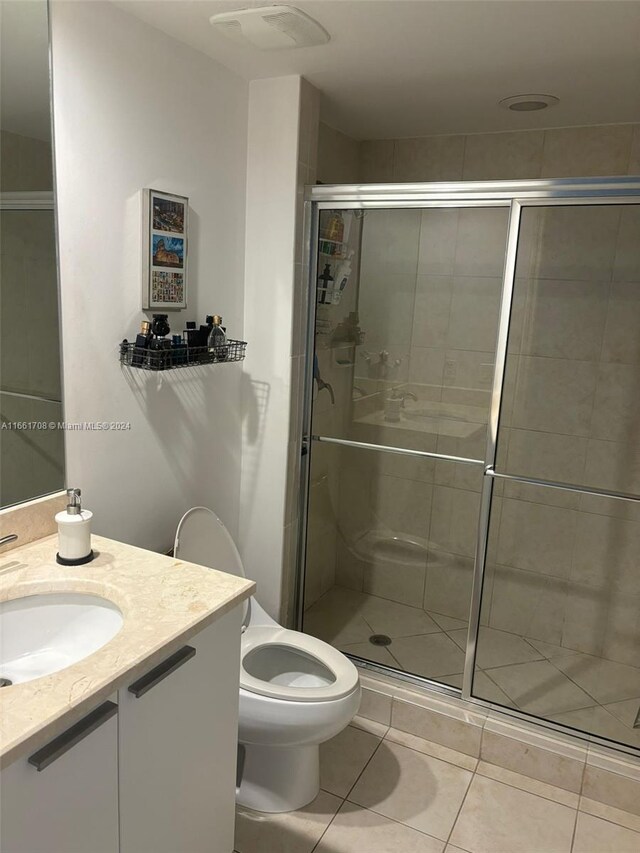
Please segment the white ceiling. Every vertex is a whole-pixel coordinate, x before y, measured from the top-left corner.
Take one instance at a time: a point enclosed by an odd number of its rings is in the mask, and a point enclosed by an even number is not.
[[[289,0],[321,23],[332,36],[329,45],[279,52],[263,52],[234,44],[207,24],[209,16],[217,12],[267,4],[262,0],[119,0],[117,5],[181,41],[200,50],[247,79],[300,73],[324,92],[323,120],[359,139],[496,131],[542,127],[640,121],[640,3],[635,0]],[[561,104],[540,113],[514,113],[496,106],[503,97],[530,92],[558,95]]]
[[[43,140],[50,139],[50,105],[47,0],[1,0],[0,5],[0,129],[22,135]]]

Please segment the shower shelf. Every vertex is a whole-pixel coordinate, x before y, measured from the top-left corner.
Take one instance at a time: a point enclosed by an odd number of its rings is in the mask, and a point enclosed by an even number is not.
[[[207,346],[193,347],[184,346],[180,349],[151,350],[146,348],[137,347],[132,343],[123,343],[119,345],[120,357],[121,364],[138,369],[150,371],[161,371],[186,368],[209,364],[219,364],[242,361],[245,357],[247,342],[228,339],[224,345],[210,350]]]

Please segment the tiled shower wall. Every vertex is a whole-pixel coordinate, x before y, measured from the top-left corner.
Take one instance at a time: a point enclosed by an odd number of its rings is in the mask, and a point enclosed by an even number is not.
[[[523,247],[515,298],[500,456],[505,471],[632,492],[640,492],[640,469],[634,437],[639,427],[640,356],[637,331],[640,326],[640,271],[637,266],[640,220],[636,210],[573,211],[571,222],[558,213],[523,221]],[[640,515],[632,504],[512,484],[498,491],[491,524],[491,558],[485,590],[483,622],[553,644],[636,665],[634,650],[640,631],[640,589],[637,585],[640,544]],[[430,609],[464,620],[468,613],[480,474],[453,463],[422,462],[333,447],[340,476],[337,495],[324,508],[336,507],[333,528],[341,527],[332,561],[334,537],[325,538],[324,577],[335,571],[336,583],[414,605],[426,600]],[[379,267],[387,284],[414,266],[413,286],[403,287],[369,316],[367,345],[384,347],[399,336],[409,356],[394,377],[428,400],[441,388],[442,400],[486,407],[493,354],[501,273],[494,248],[504,237],[504,224],[470,217],[468,212],[413,213],[394,211],[397,218],[415,249],[391,241],[397,251],[371,262],[364,290]],[[359,180],[378,181],[536,178],[640,173],[640,126],[629,125],[360,143],[333,138],[332,151],[359,151]],[[385,444],[411,446],[482,458],[483,428],[461,440],[431,436],[385,424],[363,423],[357,402],[349,418],[349,438]],[[413,556],[409,567],[379,560],[363,562],[347,545],[372,523],[427,543],[427,557]],[[320,145],[318,174],[325,182],[338,179]],[[462,270],[458,254],[466,251],[470,266]]]

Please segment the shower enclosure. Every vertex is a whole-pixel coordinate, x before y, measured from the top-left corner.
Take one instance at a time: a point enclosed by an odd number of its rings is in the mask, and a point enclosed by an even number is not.
[[[300,563],[299,628],[328,641],[368,667],[389,671],[463,697],[634,749],[640,742],[640,179],[616,179],[314,187],[308,193],[310,298]]]

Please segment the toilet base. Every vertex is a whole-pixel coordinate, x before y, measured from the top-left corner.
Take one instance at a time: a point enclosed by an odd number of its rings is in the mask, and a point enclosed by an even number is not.
[[[319,792],[319,745],[291,747],[273,747],[251,744],[242,744],[243,757],[240,761],[239,773],[241,777],[236,796],[238,804],[261,812],[276,813],[293,811],[306,805],[314,799]]]

